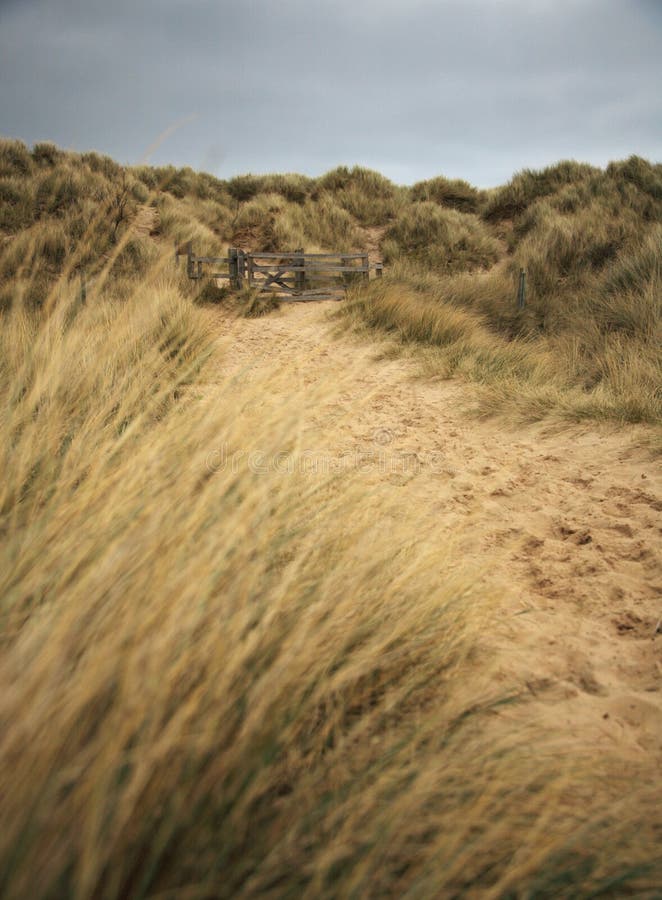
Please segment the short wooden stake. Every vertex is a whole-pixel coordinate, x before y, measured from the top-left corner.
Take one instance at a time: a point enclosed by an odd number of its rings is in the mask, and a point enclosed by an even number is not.
[[[192,242],[188,241],[186,246],[187,256],[187,273],[188,277],[193,279],[195,276],[193,266],[193,259]]]
[[[523,267],[520,271],[518,291],[517,298],[517,303],[518,309],[524,309],[526,302],[526,273]]]

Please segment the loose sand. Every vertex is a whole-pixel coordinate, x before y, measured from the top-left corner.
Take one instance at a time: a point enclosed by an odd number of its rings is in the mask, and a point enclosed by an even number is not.
[[[453,548],[451,556],[492,598],[484,630],[497,662],[495,679],[517,686],[530,699],[501,715],[538,719],[584,745],[613,750],[647,768],[662,765],[662,571],[660,552],[662,528],[662,473],[653,459],[637,442],[642,432],[632,429],[508,427],[498,421],[476,421],[465,414],[472,398],[470,384],[424,380],[416,361],[383,353],[385,346],[338,330],[329,315],[337,303],[291,303],[265,318],[246,320],[214,313],[225,362],[220,376],[241,385],[265,370],[285,372],[284,389],[318,391],[323,402],[314,402],[301,425],[301,445],[314,465],[335,469],[340,464],[356,469],[370,491],[383,491],[415,523],[417,539],[438,543],[440,565],[447,565],[449,541]],[[389,540],[383,523],[375,523],[375,540]]]

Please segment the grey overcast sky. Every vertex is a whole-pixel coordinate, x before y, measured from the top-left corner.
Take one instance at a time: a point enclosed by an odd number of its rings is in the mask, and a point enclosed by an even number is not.
[[[464,178],[482,187],[502,183],[521,167],[540,167],[566,157],[601,164],[636,153],[656,162],[662,160],[662,0],[187,0],[0,0],[0,134],[27,141],[51,140],[70,150],[96,149],[126,163],[137,163],[168,129],[149,161],[193,166],[226,178],[241,172],[297,171],[317,175],[341,163],[373,167],[401,184],[440,174]]]

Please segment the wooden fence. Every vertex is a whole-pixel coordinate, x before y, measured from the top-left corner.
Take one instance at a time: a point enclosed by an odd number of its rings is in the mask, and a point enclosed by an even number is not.
[[[367,253],[357,254],[310,254],[298,249],[288,253],[248,253],[235,248],[229,248],[227,257],[200,257],[195,255],[190,241],[185,246],[175,246],[175,263],[179,263],[180,257],[185,257],[187,276],[192,279],[227,279],[233,289],[238,290],[246,285],[258,291],[288,296],[292,299],[321,298],[337,296],[339,287],[345,287],[359,280],[368,281],[372,270],[376,277],[381,277],[383,269],[381,262],[371,266]]]

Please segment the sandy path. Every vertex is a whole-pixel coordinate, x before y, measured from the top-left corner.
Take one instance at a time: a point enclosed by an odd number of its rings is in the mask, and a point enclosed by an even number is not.
[[[233,320],[222,317],[225,375],[285,367],[295,383],[314,388],[325,385],[325,401],[313,407],[304,426],[305,446],[317,460],[340,459],[359,469],[367,484],[396,496],[409,515],[414,510],[420,539],[439,542],[440,558],[451,537],[455,554],[494,596],[494,621],[488,624],[499,658],[500,677],[530,693],[535,714],[583,741],[625,752],[643,763],[662,764],[662,624],[662,568],[659,550],[662,531],[662,477],[659,466],[633,443],[634,430],[607,431],[589,427],[550,433],[537,426],[510,430],[501,424],[471,421],[462,410],[471,399],[471,388],[454,381],[440,383],[423,380],[412,360],[378,358],[379,345],[349,334],[337,334],[328,314],[335,303],[293,303],[265,319]]]

